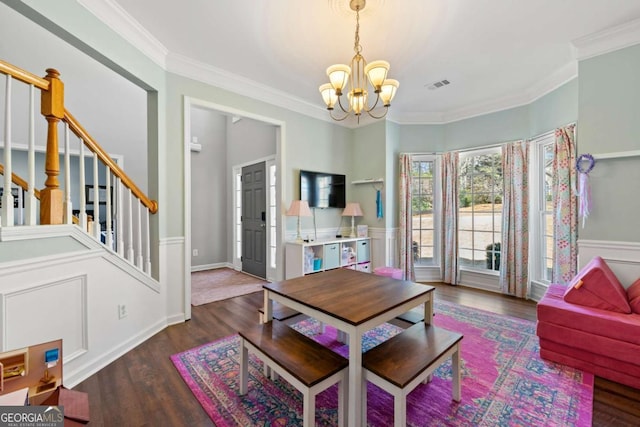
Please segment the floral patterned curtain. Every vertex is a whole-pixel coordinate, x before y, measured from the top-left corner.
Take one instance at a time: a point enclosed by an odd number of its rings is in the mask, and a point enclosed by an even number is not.
[[[555,149],[553,167],[553,189],[554,233],[553,273],[552,282],[565,284],[570,282],[577,272],[577,244],[578,204],[577,197],[572,189],[576,188],[577,172],[575,168],[576,158],[575,135],[575,124],[567,127],[556,129],[555,136]]]
[[[407,154],[400,154],[399,159],[400,164],[399,203],[400,248],[400,267],[406,280],[415,280],[414,267],[413,268],[412,235],[412,162],[411,155]]]
[[[502,148],[502,164],[504,184],[504,192],[502,212],[502,236],[500,274],[500,285],[503,293],[522,298],[527,297],[528,285],[528,257],[529,235],[528,225],[529,217],[528,170],[529,160],[529,146],[527,142],[520,141],[506,144]]]
[[[459,157],[457,152],[450,152],[442,154],[441,183],[442,209],[442,222],[441,235],[442,249],[441,253],[443,272],[443,281],[454,285],[458,283],[459,275],[458,244],[458,159]]]

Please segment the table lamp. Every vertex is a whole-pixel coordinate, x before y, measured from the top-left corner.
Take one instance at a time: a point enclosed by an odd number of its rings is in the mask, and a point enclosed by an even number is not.
[[[304,200],[294,200],[289,208],[284,215],[289,216],[297,216],[297,233],[296,242],[301,243],[303,240],[301,234],[301,223],[300,216],[312,216],[312,213],[308,205],[308,202]]]
[[[347,203],[347,204],[341,216],[351,216],[351,228],[350,237],[352,238],[356,237],[354,221],[355,216],[364,216],[360,206],[358,202]]]

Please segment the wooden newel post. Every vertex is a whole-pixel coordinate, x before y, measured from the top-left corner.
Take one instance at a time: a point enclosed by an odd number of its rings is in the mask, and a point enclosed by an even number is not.
[[[64,84],[59,78],[60,74],[57,70],[50,68],[46,70],[48,75],[44,79],[50,82],[49,91],[42,91],[41,104],[41,113],[46,119],[48,123],[47,146],[45,164],[45,172],[47,176],[45,183],[45,188],[41,190],[40,213],[40,224],[63,224],[63,192],[59,187],[59,162],[58,131],[57,126],[59,121],[64,118]]]

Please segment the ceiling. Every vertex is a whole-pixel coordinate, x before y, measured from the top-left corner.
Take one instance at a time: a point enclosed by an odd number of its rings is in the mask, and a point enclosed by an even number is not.
[[[640,42],[640,0],[369,0],[360,17],[360,36],[363,56],[369,61],[384,59],[391,63],[389,77],[401,81],[388,118],[399,123],[444,123],[529,103],[575,77],[578,60]],[[317,86],[327,81],[325,69],[333,63],[349,63],[354,51],[355,13],[349,9],[347,0],[191,0],[182,2],[165,0],[78,0],[89,10],[167,70],[318,117],[328,117]],[[428,86],[443,79],[450,81],[450,85],[434,90]]]

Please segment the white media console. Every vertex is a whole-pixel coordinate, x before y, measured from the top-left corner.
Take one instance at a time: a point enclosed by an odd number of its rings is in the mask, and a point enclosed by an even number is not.
[[[366,237],[359,238],[345,238],[308,242],[287,242],[285,256],[286,260],[285,269],[285,275],[286,279],[338,268],[348,268],[371,273],[370,238]]]

